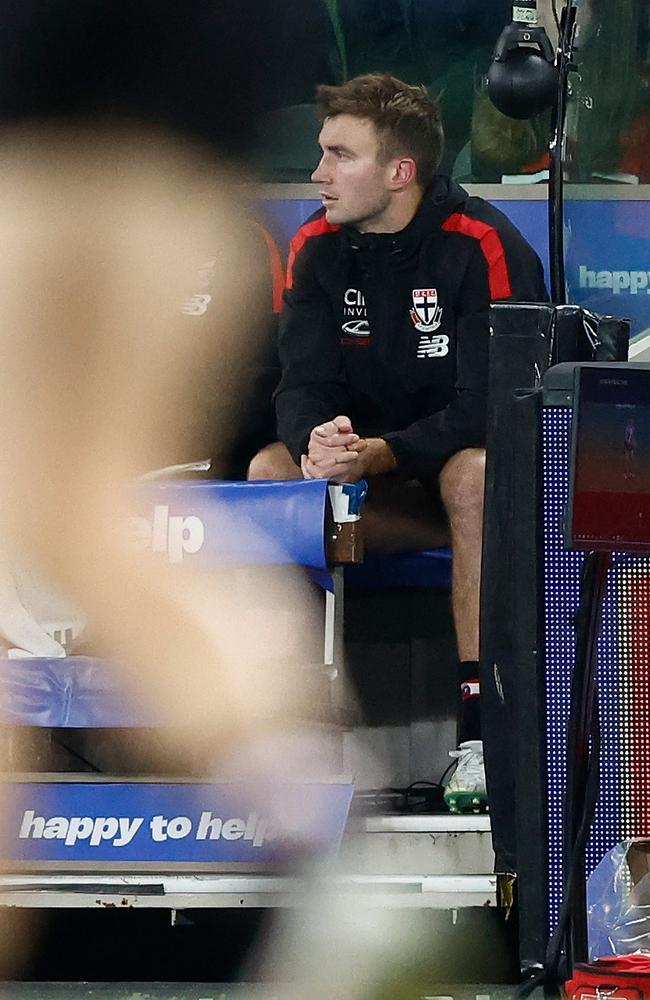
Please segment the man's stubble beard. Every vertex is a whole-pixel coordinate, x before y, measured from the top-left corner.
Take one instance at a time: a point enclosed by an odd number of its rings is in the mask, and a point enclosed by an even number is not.
[[[370,224],[385,213],[390,204],[390,197],[387,196],[374,206],[368,206],[364,211],[358,212],[343,220],[339,220],[338,224],[343,225],[351,226],[357,229],[361,232],[366,231],[364,227]]]

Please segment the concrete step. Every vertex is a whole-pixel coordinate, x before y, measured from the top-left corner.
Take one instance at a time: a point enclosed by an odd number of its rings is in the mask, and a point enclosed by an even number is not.
[[[350,821],[340,850],[340,859],[346,870],[361,875],[404,875],[419,874],[452,876],[493,875],[494,863],[489,815],[458,816],[444,815],[382,816]]]
[[[313,889],[312,880],[287,876],[257,875],[104,875],[44,875],[0,876],[0,906],[31,908],[138,908],[179,910],[209,908],[247,909],[294,907],[301,905],[301,899],[307,900]],[[366,875],[334,876],[319,880],[318,887],[342,893],[352,893],[374,906],[407,909],[451,909],[491,906],[496,904],[496,877],[485,875],[421,875]]]

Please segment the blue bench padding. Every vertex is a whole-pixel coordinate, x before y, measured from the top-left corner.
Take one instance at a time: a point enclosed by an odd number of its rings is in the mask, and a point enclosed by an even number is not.
[[[370,552],[366,553],[364,563],[346,567],[345,574],[346,588],[353,590],[372,590],[390,588],[450,588],[452,552],[446,548],[438,549],[389,554]]]
[[[328,484],[325,480],[295,481],[163,481],[140,484],[133,490],[132,503],[133,513],[153,522],[155,505],[167,508],[164,518],[198,518],[203,522],[204,540],[199,551],[183,556],[186,563],[213,561],[246,565],[273,564],[294,564],[321,570],[327,566],[324,544],[324,523]]]

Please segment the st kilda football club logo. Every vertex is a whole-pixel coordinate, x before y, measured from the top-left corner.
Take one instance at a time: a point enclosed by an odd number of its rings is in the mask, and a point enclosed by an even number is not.
[[[415,328],[422,332],[429,333],[438,329],[441,323],[442,309],[438,304],[437,289],[413,289],[412,294],[413,307],[410,312]]]
[[[410,315],[415,328],[423,334],[420,339],[417,351],[417,358],[443,357],[448,354],[449,346],[449,340],[448,336],[440,334],[434,336],[430,335],[440,327],[442,318],[442,308],[438,303],[437,289],[412,289],[412,296],[413,306],[410,311]]]

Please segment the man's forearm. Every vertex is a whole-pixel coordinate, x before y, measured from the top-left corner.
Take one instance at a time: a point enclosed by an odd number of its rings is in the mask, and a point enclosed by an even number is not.
[[[363,457],[364,473],[369,476],[381,475],[391,471],[397,468],[397,462],[394,454],[391,448],[383,438],[367,438],[365,439],[360,439],[366,443],[362,453]]]

